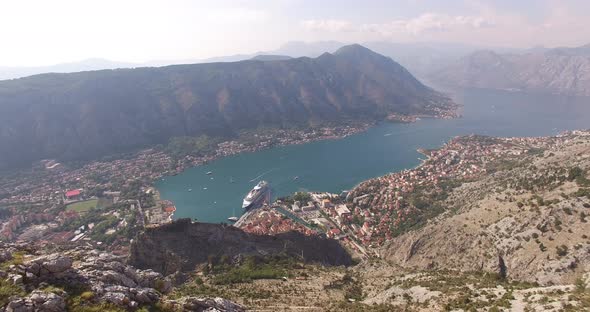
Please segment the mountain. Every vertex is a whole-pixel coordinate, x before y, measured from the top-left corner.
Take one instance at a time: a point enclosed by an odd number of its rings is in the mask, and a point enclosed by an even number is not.
[[[167,142],[171,137],[203,135],[230,136],[241,130],[267,126],[281,127],[306,126],[349,120],[380,120],[392,113],[403,114],[435,114],[452,106],[451,100],[419,82],[404,68],[392,60],[359,45],[352,45],[341,48],[333,54],[325,53],[316,58],[301,58],[269,62],[249,61],[168,66],[159,68],[144,68],[109,70],[63,74],[46,74],[12,80],[0,81],[0,165],[26,164],[34,160],[46,158],[71,159],[89,159],[112,153]]]
[[[269,61],[284,60],[292,59],[292,57],[284,55],[274,55],[266,54],[262,54],[251,58],[251,60],[265,61]]]
[[[123,62],[119,62],[98,58],[92,58],[76,62],[64,63],[49,66],[27,67],[0,67],[0,80],[19,78],[44,73],[65,73],[85,71],[108,69],[125,68],[129,68],[141,66],[141,64]]]
[[[550,49],[536,48],[523,54],[501,54],[491,51],[477,51],[445,67],[430,74],[428,79],[438,84],[451,86],[515,90],[585,96],[590,96],[590,45],[576,48],[560,48]]]
[[[76,62],[37,67],[0,67],[0,80],[20,78],[43,73],[67,73],[93,70],[146,67],[157,67],[173,65],[203,63],[232,62],[254,59],[259,57],[266,58],[266,55],[274,55],[283,57],[317,57],[326,52],[333,53],[341,47],[348,44],[336,41],[320,41],[312,42],[292,41],[284,44],[275,50],[261,51],[254,53],[211,57],[203,59],[190,58],[173,60],[153,60],[141,63],[132,63],[118,62],[102,59],[90,59]],[[427,73],[437,70],[452,62],[456,61],[461,57],[482,48],[481,46],[474,46],[450,43],[400,43],[385,41],[363,43],[363,45],[383,55],[393,58],[415,75],[423,76]],[[503,51],[514,51],[503,49]]]

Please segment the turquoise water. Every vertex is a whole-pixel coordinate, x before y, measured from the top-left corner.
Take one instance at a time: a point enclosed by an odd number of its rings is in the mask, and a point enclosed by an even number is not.
[[[194,218],[204,222],[227,222],[228,217],[241,215],[241,202],[246,193],[261,179],[268,180],[273,189],[273,197],[287,195],[300,190],[339,192],[353,187],[361,181],[388,173],[413,167],[419,164],[421,155],[415,151],[418,147],[431,148],[440,146],[449,139],[458,135],[478,134],[497,136],[543,136],[556,134],[564,130],[583,129],[590,128],[590,98],[540,95],[484,90],[468,90],[453,94],[457,101],[463,105],[462,118],[450,120],[424,119],[412,124],[383,123],[363,133],[338,140],[329,140],[275,148],[252,153],[246,153],[221,159],[203,166],[191,168],[180,174],[155,183],[163,199],[173,200],[177,208],[175,218]],[[206,175],[210,170],[214,174]]]

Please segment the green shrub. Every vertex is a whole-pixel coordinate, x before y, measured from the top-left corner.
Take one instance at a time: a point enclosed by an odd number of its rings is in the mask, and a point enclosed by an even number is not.
[[[20,287],[16,286],[9,281],[1,279],[0,282],[0,307],[5,305],[9,302],[9,298],[13,296],[23,296],[26,294],[25,293]]]
[[[568,247],[566,245],[556,246],[556,252],[558,256],[562,257],[567,255],[568,253]]]

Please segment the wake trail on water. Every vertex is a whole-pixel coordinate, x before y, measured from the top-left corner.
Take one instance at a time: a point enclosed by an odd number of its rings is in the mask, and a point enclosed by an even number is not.
[[[261,174],[255,178],[251,180],[250,181],[250,182],[254,182],[262,177],[267,174],[277,169],[278,168],[274,168],[272,169],[267,171]]]

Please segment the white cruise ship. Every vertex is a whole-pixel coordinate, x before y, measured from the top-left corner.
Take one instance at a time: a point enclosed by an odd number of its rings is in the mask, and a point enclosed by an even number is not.
[[[269,190],[268,182],[264,181],[260,181],[247,195],[244,199],[242,208],[244,209],[248,209],[254,205],[260,202],[265,196]]]

